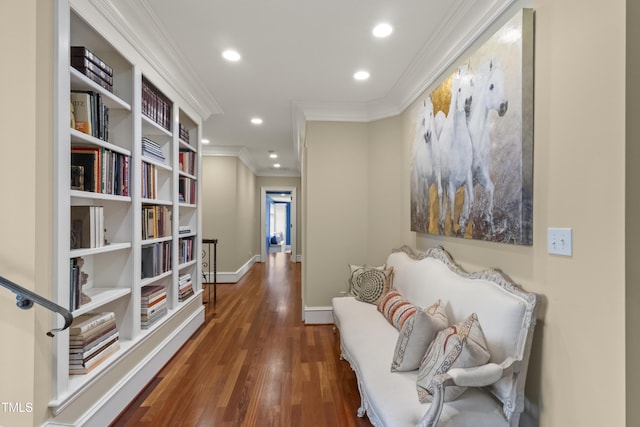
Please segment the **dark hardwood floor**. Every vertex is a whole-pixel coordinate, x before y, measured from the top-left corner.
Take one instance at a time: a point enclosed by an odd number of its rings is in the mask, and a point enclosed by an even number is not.
[[[289,254],[273,252],[265,263],[258,263],[236,284],[218,284],[217,303],[206,304],[206,322],[148,385],[112,425],[123,426],[371,426],[367,418],[357,418],[356,413],[360,400],[354,375],[347,362],[339,360],[338,336],[332,332],[332,325],[305,326],[301,321],[301,264],[289,262]]]

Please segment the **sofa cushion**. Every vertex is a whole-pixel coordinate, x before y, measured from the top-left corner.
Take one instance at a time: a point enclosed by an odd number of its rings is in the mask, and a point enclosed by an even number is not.
[[[397,340],[392,363],[391,371],[401,371],[414,370],[419,368],[422,360],[430,344],[438,332],[447,328],[449,324],[444,305],[439,300],[431,306],[423,310],[417,310],[414,315],[405,322],[401,329]]]
[[[391,289],[387,294],[383,296],[383,297],[378,305],[378,309],[383,315],[396,329],[400,330],[408,319],[410,319],[416,312],[419,308],[407,300],[395,289]]]
[[[452,368],[465,368],[479,366],[488,362],[490,358],[483,332],[475,312],[464,321],[439,332],[430,345],[423,359],[419,369],[416,385],[420,402],[426,402],[431,401],[434,390],[433,385],[433,380],[436,375],[443,374]],[[445,389],[445,401],[451,401],[456,399],[465,391],[466,387],[452,386]]]
[[[366,302],[371,304],[378,305],[381,300],[389,290],[391,286],[393,272],[393,268],[389,268],[382,270],[375,268],[365,267],[356,273],[355,282],[359,284],[359,291],[355,298],[359,301]]]
[[[358,296],[363,283],[363,279],[362,276],[366,269],[385,270],[387,265],[375,266],[364,266],[349,264],[350,271],[350,275],[348,280],[349,286],[348,295],[353,296]]]

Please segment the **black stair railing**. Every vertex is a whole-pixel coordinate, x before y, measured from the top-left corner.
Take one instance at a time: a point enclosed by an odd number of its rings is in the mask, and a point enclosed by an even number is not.
[[[29,309],[36,303],[46,308],[63,316],[65,320],[64,327],[53,329],[47,333],[48,336],[55,337],[54,332],[59,332],[68,328],[71,324],[73,320],[73,316],[71,312],[63,307],[27,289],[1,276],[0,277],[0,284],[16,294],[16,305],[22,309]]]

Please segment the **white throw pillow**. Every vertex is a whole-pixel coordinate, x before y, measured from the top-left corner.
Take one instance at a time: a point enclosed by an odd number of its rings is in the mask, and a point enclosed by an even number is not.
[[[423,310],[417,310],[404,324],[400,330],[394,353],[391,369],[391,371],[406,371],[418,369],[425,354],[430,344],[438,332],[448,327],[449,323],[444,306],[439,299],[435,304]]]
[[[465,368],[479,366],[487,363],[490,358],[483,333],[476,314],[474,312],[464,321],[439,332],[436,337],[431,343],[421,363],[417,379],[417,389],[420,402],[428,402],[432,400],[434,389],[433,380],[436,375],[443,374],[452,368]],[[450,401],[455,400],[465,391],[467,387],[451,386],[445,389],[444,401]]]

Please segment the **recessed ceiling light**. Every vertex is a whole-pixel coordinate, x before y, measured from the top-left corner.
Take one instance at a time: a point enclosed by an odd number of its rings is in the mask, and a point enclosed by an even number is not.
[[[277,154],[272,152],[273,153],[270,153],[269,157],[273,159],[278,158],[278,155]]]
[[[223,52],[222,55],[226,60],[234,62],[239,61],[241,58],[240,54],[236,51],[232,49],[228,49]]]
[[[359,80],[366,80],[370,77],[370,73],[366,71],[362,70],[363,71],[358,71],[353,75],[354,79]]]
[[[386,23],[380,23],[374,27],[373,31],[372,31],[374,36],[378,38],[382,38],[387,37],[393,32],[393,27],[390,25]]]
[[[255,117],[251,119],[251,123],[255,125],[259,125],[263,123],[263,119],[258,117]]]
[[[210,142],[210,140],[208,139],[203,139],[201,140],[202,144],[209,144]]]
[[[278,163],[276,163],[272,166],[275,168],[279,168],[282,166]]]

